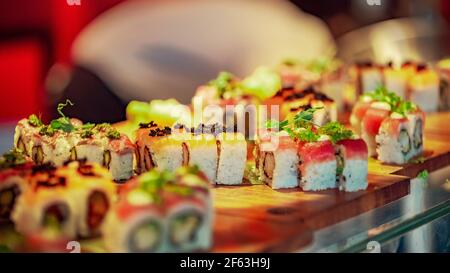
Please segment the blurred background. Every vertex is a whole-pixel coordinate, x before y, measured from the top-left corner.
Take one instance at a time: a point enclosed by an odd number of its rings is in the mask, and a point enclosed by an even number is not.
[[[177,1],[171,9],[175,13],[166,16],[188,17],[184,10],[194,10],[196,6],[200,7],[204,1],[110,0],[0,0],[0,124],[9,124],[36,112],[41,113],[46,120],[52,117],[55,103],[65,96],[75,100],[92,96],[93,103],[87,105],[81,110],[87,114],[83,116],[94,121],[117,121],[125,118],[124,108],[130,99],[149,99],[160,96],[156,89],[163,89],[162,93],[174,96],[166,90],[174,90],[180,87],[162,81],[147,91],[155,96],[143,96],[138,83],[127,86],[127,80],[116,80],[128,72],[135,75],[143,69],[138,68],[135,73],[129,62],[109,72],[96,64],[102,63],[104,67],[113,67],[121,61],[123,47],[118,47],[114,54],[114,63],[106,52],[102,61],[89,61],[110,48],[123,39],[111,30],[116,30],[120,33],[121,25],[110,18],[118,18],[124,21],[134,18],[129,2],[147,2],[139,10],[148,9],[154,12],[146,17],[163,17],[165,10],[161,7]],[[418,59],[426,61],[435,61],[448,55],[450,48],[448,33],[450,22],[450,0],[379,0],[341,0],[337,1],[319,0],[265,1],[257,2],[270,2],[274,6],[283,6],[290,10],[297,9],[318,18],[329,33],[331,40],[322,39],[322,44],[330,44],[331,53],[345,61],[372,58],[382,61],[393,59]],[[201,57],[183,56],[178,59],[189,60],[185,66],[175,58],[180,51],[172,51],[168,48],[160,48],[156,57],[150,54],[138,57],[153,59],[165,64],[170,63],[190,78],[184,85],[187,91],[179,91],[181,101],[185,102],[194,93],[193,87],[202,84],[222,69],[234,69],[232,65],[225,67],[211,65],[210,70]],[[143,28],[143,32],[136,32],[133,37],[139,41],[145,32],[149,36],[164,35],[153,30],[152,26],[135,25],[130,28]],[[84,53],[103,42],[85,42],[108,32],[112,37],[103,39],[104,49],[100,48],[90,55]],[[169,25],[165,22],[162,26],[170,31],[175,28],[182,31],[184,23]],[[242,3],[251,1],[226,1],[235,6],[235,10],[245,10]],[[265,12],[264,18],[272,25],[280,21]],[[81,33],[87,26],[92,29],[74,46]],[[236,73],[248,73],[247,68],[234,68]],[[318,38],[308,32],[305,42]],[[215,51],[212,47],[204,46],[202,52]],[[247,17],[241,17],[237,25],[246,23]],[[217,58],[230,59],[227,55],[220,53]],[[291,36],[303,36],[301,30]],[[226,13],[215,7],[221,16]],[[202,19],[192,15],[192,21]],[[205,20],[200,24],[208,26],[209,22]],[[155,84],[149,75],[148,83]],[[251,45],[246,47],[248,52],[252,51]],[[280,38],[283,44],[290,43]],[[159,74],[168,75],[165,70]],[[267,44],[274,42],[268,38]],[[138,78],[146,78],[145,73]],[[137,17],[146,15],[138,13]],[[291,25],[284,30],[289,31]],[[249,7],[253,11],[258,9]]]

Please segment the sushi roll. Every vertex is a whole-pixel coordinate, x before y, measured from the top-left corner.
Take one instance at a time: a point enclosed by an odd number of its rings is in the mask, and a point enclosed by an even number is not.
[[[101,164],[110,170],[115,180],[125,180],[131,177],[133,173],[133,166],[134,146],[126,135],[121,134],[109,124],[93,124],[89,123],[85,124],[76,119],[70,119],[64,116],[58,119],[52,121],[49,125],[45,125],[41,120],[34,115],[27,119],[21,120],[16,127],[14,144],[16,148],[24,151],[37,165],[46,164],[50,164],[57,167],[63,166],[65,162],[72,160],[85,159],[91,162]]]
[[[355,104],[352,110],[350,118],[350,123],[357,134],[361,134],[362,130],[362,121],[368,109],[370,108],[372,100],[370,97],[366,96],[363,95],[359,101]]]
[[[157,205],[151,202],[147,204],[142,201],[136,201],[131,197],[128,199],[123,199],[116,204],[113,212],[108,215],[106,228],[103,233],[106,247],[110,252],[127,253],[138,253],[163,252],[165,232],[167,228],[165,223],[162,209]]]
[[[27,156],[31,156],[32,152],[32,139],[34,135],[39,133],[39,129],[43,124],[41,120],[35,115],[30,115],[29,119],[23,119],[19,121],[15,129],[14,140],[14,147],[23,152]]]
[[[337,176],[338,186],[341,191],[352,192],[366,189],[368,185],[367,179],[368,173],[368,151],[366,143],[361,139],[346,139],[340,141],[335,144],[337,164]]]
[[[410,100],[423,110],[425,112],[435,112],[438,110],[440,97],[440,79],[438,74],[433,70],[423,65],[417,66],[417,71],[411,78],[410,83]]]
[[[278,105],[280,108],[280,120],[287,119],[294,116],[300,112],[312,108],[321,108],[314,112],[314,123],[320,126],[332,121],[337,121],[337,105],[333,100],[324,94],[318,91],[313,86],[302,90],[290,89],[284,89],[280,91],[273,97],[264,103],[269,106],[274,105]]]
[[[76,161],[68,164],[67,167],[60,168],[56,171],[58,175],[65,177],[70,181],[70,187],[78,203],[77,226],[78,235],[82,237],[91,237],[99,235],[110,208],[115,200],[115,196],[116,188],[113,182],[112,176],[108,170],[95,163],[86,163],[82,161]]]
[[[27,160],[19,150],[13,150],[0,157],[0,222],[10,221],[11,214],[21,193],[25,191],[28,185],[28,177],[31,173],[33,164]]]
[[[154,169],[174,171],[183,165],[183,140],[172,135],[172,129],[169,127],[160,128],[157,124],[151,122],[147,124],[141,124],[141,128],[137,131],[136,140],[136,146],[137,168],[139,173]]]
[[[362,63],[356,63],[350,70],[350,76],[355,84],[356,88],[357,94],[363,94],[367,92],[370,92],[383,85],[384,82],[382,69],[378,66],[370,62],[364,62]]]
[[[223,132],[217,135],[217,141],[218,161],[217,168],[216,183],[220,185],[235,185],[242,184],[247,156],[247,143],[244,136],[240,133]]]
[[[400,115],[393,113],[390,117],[385,119],[381,125],[380,131],[376,138],[378,147],[377,150],[379,160],[387,163],[402,164],[406,163],[415,156],[422,154],[423,150],[423,134],[424,114],[420,111],[416,111],[405,116]]]
[[[210,183],[205,176],[194,167],[183,167],[173,172],[164,171],[160,172],[155,169],[136,178],[126,185],[120,196],[118,203],[114,205],[112,213],[108,215],[107,220],[108,224],[104,226],[105,242],[108,250],[115,252],[183,252],[208,249],[212,243],[212,206],[209,188]]]
[[[354,108],[352,112],[351,123],[354,128],[361,130],[361,136],[368,146],[368,155],[376,157],[381,161],[387,163],[403,164],[423,152],[423,131],[425,119],[425,114],[416,104],[403,100],[394,93],[390,92],[383,88],[379,88],[372,93],[367,93]]]
[[[299,163],[298,168],[300,179],[300,187],[305,191],[317,191],[336,188],[337,187],[336,178],[336,174],[337,164],[335,154],[335,150],[332,142],[328,140],[312,142],[300,142],[298,146],[298,151]]]
[[[410,66],[405,65],[400,68],[395,68],[391,66],[386,67],[383,71],[384,75],[384,84],[387,89],[390,90],[403,99],[407,99],[409,96],[408,88],[409,90],[409,81],[412,75],[414,74],[415,70]]]
[[[75,238],[77,234],[77,208],[78,204],[72,191],[70,191],[69,185],[66,177],[57,175],[55,168],[44,166],[34,170],[35,173],[31,176],[28,189],[20,195],[12,214],[12,219],[18,232],[25,234],[35,234],[45,229],[52,229],[56,230],[63,236],[69,238]]]
[[[370,108],[366,112],[362,120],[361,133],[362,138],[366,143],[368,147],[368,152],[369,156],[376,156],[376,135],[378,134],[380,126],[384,119],[388,117],[391,111],[391,107],[388,103],[382,102],[372,102]]]
[[[214,182],[217,175],[218,157],[218,152],[215,135],[209,134],[186,134],[184,138],[187,139],[182,143],[183,151],[183,166],[189,166],[196,165],[207,177],[210,181]]]
[[[265,135],[257,142],[257,154],[255,157],[257,160],[257,166],[261,179],[273,189],[294,188],[299,186],[298,179],[298,169],[299,159],[297,153],[297,144],[293,139],[286,135],[280,133],[276,135]]]

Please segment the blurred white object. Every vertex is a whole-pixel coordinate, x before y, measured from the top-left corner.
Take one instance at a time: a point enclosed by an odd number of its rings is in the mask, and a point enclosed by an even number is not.
[[[98,75],[123,100],[135,99],[147,101],[154,98],[164,99],[175,97],[183,103],[188,103],[197,86],[210,80],[220,71],[227,70],[239,76],[247,75],[258,65],[275,65],[285,58],[311,59],[324,55],[332,55],[335,51],[335,43],[326,25],[319,19],[304,13],[287,1],[231,0],[204,0],[138,1],[128,1],[113,8],[97,19],[81,33],[74,46],[73,53],[75,63],[89,69]]]

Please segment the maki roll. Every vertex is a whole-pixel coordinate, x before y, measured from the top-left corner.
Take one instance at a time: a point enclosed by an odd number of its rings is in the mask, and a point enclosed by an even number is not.
[[[141,128],[137,131],[136,140],[137,154],[136,152],[137,162],[137,168],[139,173],[154,169],[174,171],[183,165],[183,141],[177,137],[172,136],[172,129],[168,127],[161,128],[153,122],[146,124],[141,124]]]
[[[331,141],[325,140],[326,141],[308,142],[300,142],[298,148],[299,163],[298,167],[300,179],[300,187],[305,191],[317,191],[336,188],[337,187],[336,180],[336,174],[337,164],[334,147]]]
[[[425,112],[435,112],[438,110],[440,97],[440,78],[437,72],[431,69],[424,65],[418,65],[417,68],[417,72],[411,77],[410,84],[410,100],[423,110]]]
[[[281,133],[262,133],[256,151],[256,164],[259,169],[261,177],[274,188],[289,188],[299,186],[305,191],[317,191],[338,188],[343,191],[353,191],[362,190],[367,187],[367,175],[368,171],[367,156],[367,147],[364,141],[356,137],[351,130],[347,129],[341,124],[337,122],[331,122],[319,127],[312,122],[314,113],[317,109],[313,108],[299,113],[291,120],[285,120],[280,122],[274,121],[269,122],[266,126],[269,130],[279,131]],[[269,141],[269,137],[276,138]]]
[[[337,121],[337,105],[333,100],[324,94],[318,91],[313,86],[302,90],[290,89],[283,89],[277,93],[274,97],[266,101],[266,105],[278,105],[280,108],[280,119],[287,119],[294,116],[298,113],[313,108],[318,108],[314,113],[314,123],[320,126],[332,121]]]
[[[337,163],[337,176],[338,186],[341,191],[352,192],[366,189],[368,185],[367,179],[368,173],[368,151],[366,143],[361,139],[346,139],[337,142],[335,146]]]
[[[77,226],[78,235],[82,237],[91,237],[99,235],[110,208],[115,200],[116,187],[112,181],[112,177],[108,170],[95,163],[86,163],[82,161],[68,163],[66,168],[59,168],[57,171],[58,174],[67,178],[70,184],[71,192],[72,190],[77,201],[78,201]]]
[[[56,175],[56,168],[44,166],[39,168],[35,168],[34,172],[30,178],[28,189],[20,195],[12,215],[12,219],[18,232],[25,234],[35,234],[45,229],[55,229],[63,236],[69,238],[75,238],[77,234],[77,201],[68,184],[67,177]]]
[[[392,66],[385,67],[383,71],[384,75],[384,84],[387,89],[392,91],[398,96],[403,99],[407,99],[409,96],[409,82],[411,77],[415,72],[415,68],[409,65],[403,65],[402,67],[396,68]]]
[[[360,100],[355,104],[351,113],[350,119],[350,123],[354,129],[355,133],[360,134],[362,133],[362,121],[368,109],[370,108],[372,100],[371,98],[366,96],[362,96]]]
[[[201,171],[207,176],[208,180],[214,182],[217,174],[218,158],[218,152],[215,135],[209,134],[201,134],[197,135],[191,134],[187,134],[184,136],[185,140],[182,145],[183,147],[183,166],[190,166],[194,165],[198,166]]]
[[[403,164],[423,152],[423,131],[425,120],[425,113],[416,105],[408,101],[404,101],[394,93],[388,91],[384,88],[379,88],[373,92],[365,94],[360,100],[353,110],[351,120],[353,128],[361,128],[361,136],[368,146],[368,155],[376,157],[381,161],[387,163]]]
[[[372,102],[370,108],[366,112],[362,120],[361,132],[361,136],[367,144],[369,156],[376,156],[376,135],[378,134],[380,126],[384,119],[388,117],[390,113],[391,109],[390,104],[383,102]]]
[[[7,221],[11,221],[10,217],[18,198],[26,189],[28,185],[27,178],[31,174],[32,164],[23,155],[20,150],[13,150],[0,157],[0,222]]]
[[[364,63],[358,63],[355,68],[357,80],[358,90],[359,88],[359,94],[364,94],[362,93],[370,92],[383,85],[384,82],[382,69],[378,66],[369,62]]]
[[[16,148],[24,151],[37,165],[48,164],[58,167],[71,160],[85,159],[91,162],[101,164],[110,170],[115,180],[125,180],[131,177],[133,173],[133,164],[134,146],[127,136],[121,134],[109,124],[83,124],[80,120],[67,118],[61,111],[70,101],[65,104],[61,104],[57,107],[61,117],[50,122],[47,126],[35,115],[31,115],[28,119],[19,121],[15,131],[14,144]]]
[[[297,153],[297,143],[287,135],[280,133],[279,134],[267,135],[261,137],[257,144],[257,153],[255,157],[257,160],[257,166],[260,176],[264,182],[272,187],[272,189],[294,188],[299,186],[298,179],[298,171],[297,167],[299,163],[299,159]]]
[[[163,240],[166,235],[166,224],[164,220],[163,212],[159,206],[151,202],[145,203],[141,201],[134,201],[131,196],[129,202],[128,198],[123,199],[116,204],[112,213],[108,215],[106,225],[103,233],[106,247],[109,251],[123,253],[129,252],[134,253],[163,252]]]
[[[377,144],[377,151],[379,160],[387,163],[402,164],[406,163],[415,156],[420,155],[423,151],[423,134],[424,114],[420,111],[416,111],[405,116],[394,113],[390,117],[385,119],[382,124],[379,133],[376,138]]]
[[[155,169],[136,178],[126,185],[122,191],[118,203],[114,205],[113,211],[107,218],[108,224],[104,226],[105,244],[110,251],[117,252],[185,252],[208,249],[211,245],[211,232],[212,212],[211,199],[209,191],[209,182],[204,175],[199,172],[197,167],[183,167],[173,172],[164,171],[160,172]]]
[[[215,183],[222,185],[235,185],[242,184],[246,164],[247,154],[247,143],[244,136],[240,133],[223,132],[217,135],[217,150],[218,156],[217,173]]]

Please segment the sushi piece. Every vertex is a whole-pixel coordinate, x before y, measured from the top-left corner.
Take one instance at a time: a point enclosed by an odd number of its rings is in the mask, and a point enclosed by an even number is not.
[[[76,161],[68,164],[67,167],[60,168],[55,172],[62,177],[66,177],[70,184],[70,190],[73,191],[74,196],[78,203],[77,212],[77,233],[82,237],[91,237],[100,235],[101,230],[111,206],[115,200],[115,196],[116,188],[113,182],[112,176],[108,170],[95,163],[87,163],[83,161]]]
[[[356,63],[352,69],[350,70],[350,74],[354,81],[356,85],[357,94],[363,94],[367,92],[370,92],[383,85],[384,82],[382,69],[378,66],[370,62],[365,62],[361,63]]]
[[[333,100],[324,94],[316,90],[312,87],[303,90],[289,89],[283,89],[280,91],[273,97],[264,103],[269,106],[274,105],[278,105],[280,108],[280,120],[287,119],[294,116],[298,113],[312,108],[322,108],[314,112],[314,123],[320,126],[332,121],[337,121],[337,105]]]
[[[115,205],[114,211],[107,217],[107,224],[104,232],[105,244],[106,248],[111,252],[126,253],[139,253],[162,252],[164,248],[164,237],[166,237],[166,224],[164,220],[163,212],[159,206],[151,202],[140,204],[141,200],[136,202],[130,197],[131,201],[124,199]]]
[[[355,104],[352,110],[350,118],[350,123],[357,134],[361,134],[362,130],[362,121],[368,109],[370,108],[372,100],[370,97],[366,96],[363,95],[359,101]]]
[[[423,131],[425,119],[425,113],[416,105],[408,101],[404,101],[394,93],[390,92],[383,88],[379,88],[372,93],[367,93],[354,108],[352,113],[351,122],[354,128],[361,128],[361,136],[368,146],[368,155],[376,157],[381,161],[387,163],[403,164],[423,152]]]
[[[366,143],[361,139],[347,139],[336,142],[335,146],[337,163],[337,176],[338,186],[341,191],[352,192],[366,189],[368,185],[367,179],[368,173],[368,151]]]
[[[297,144],[293,139],[286,135],[281,134],[269,135],[264,136],[257,142],[257,153],[255,157],[257,160],[257,167],[263,181],[274,189],[294,188],[299,186],[298,179],[298,169],[299,159],[297,153]]]
[[[384,85],[387,89],[392,91],[398,96],[403,99],[408,99],[409,95],[409,82],[411,78],[415,72],[415,68],[408,65],[404,65],[399,68],[395,68],[391,66],[386,67],[383,71],[384,75]]]
[[[21,193],[25,191],[28,185],[27,179],[31,172],[33,164],[28,160],[25,157],[20,150],[13,150],[0,157],[0,222],[10,221],[11,214]]]
[[[368,147],[368,152],[369,156],[377,156],[376,149],[376,135],[378,134],[380,126],[384,119],[388,117],[390,113],[391,109],[390,105],[384,102],[372,102],[370,108],[366,112],[362,120],[361,133],[361,137],[366,143]]]
[[[415,156],[422,154],[423,150],[423,134],[424,114],[419,110],[404,116],[393,113],[390,117],[385,119],[382,124],[379,133],[376,138],[378,147],[377,150],[379,160],[387,163],[402,164],[406,163]]]
[[[423,110],[425,112],[436,112],[439,106],[440,92],[440,79],[438,74],[433,70],[423,65],[417,67],[417,72],[411,78],[410,83],[410,100]]]
[[[17,204],[12,214],[12,218],[17,230],[24,234],[33,236],[45,231],[56,233],[65,238],[90,237],[99,235],[110,207],[114,201],[116,189],[111,176],[108,170],[95,163],[86,163],[86,161],[73,161],[61,167],[56,168],[50,165],[35,166],[27,180],[27,186],[18,199]]]
[[[217,175],[218,157],[218,152],[215,135],[210,134],[187,134],[183,137],[186,139],[182,144],[183,148],[183,166],[190,166],[194,165],[198,166],[201,171],[207,176],[208,180],[214,182]]]
[[[115,252],[185,252],[208,249],[212,243],[212,206],[209,188],[210,183],[203,174],[194,167],[183,167],[173,172],[153,170],[138,177],[131,181],[122,192],[118,202],[114,207],[113,212],[107,218],[108,223],[105,227],[105,242],[108,249]]]
[[[323,141],[311,142],[300,142],[298,146],[298,151],[299,163],[298,168],[300,179],[300,187],[305,191],[316,191],[337,188],[336,177],[337,162],[335,155],[335,150],[332,142],[328,140]]]
[[[136,138],[136,145],[137,149],[136,153],[138,174],[155,168],[161,171],[164,170],[174,171],[183,165],[183,143],[182,139],[172,136],[172,129],[168,127],[161,128],[153,122],[146,124],[141,124],[141,128],[137,131]]]
[[[242,184],[247,156],[247,143],[244,136],[240,133],[223,132],[217,135],[217,141],[218,161],[217,168],[216,183],[220,185],[235,185]]]
[[[52,121],[49,125],[45,125],[41,120],[32,114],[28,119],[21,120],[16,127],[14,144],[16,148],[24,151],[37,165],[48,164],[58,167],[71,160],[86,159],[90,162],[101,164],[110,170],[115,180],[125,180],[131,177],[133,173],[133,166],[134,146],[127,136],[121,134],[109,124],[93,124],[89,123],[85,124],[76,119],[70,119],[64,116]]]
[[[77,201],[74,197],[74,194],[69,189],[67,178],[63,176],[59,176],[55,173],[56,169],[44,166],[39,169],[35,169],[33,174],[30,178],[29,186],[27,190],[20,195],[12,214],[12,219],[18,232],[25,234],[35,234],[45,229],[54,229],[63,236],[69,238],[75,238],[77,234]]]

